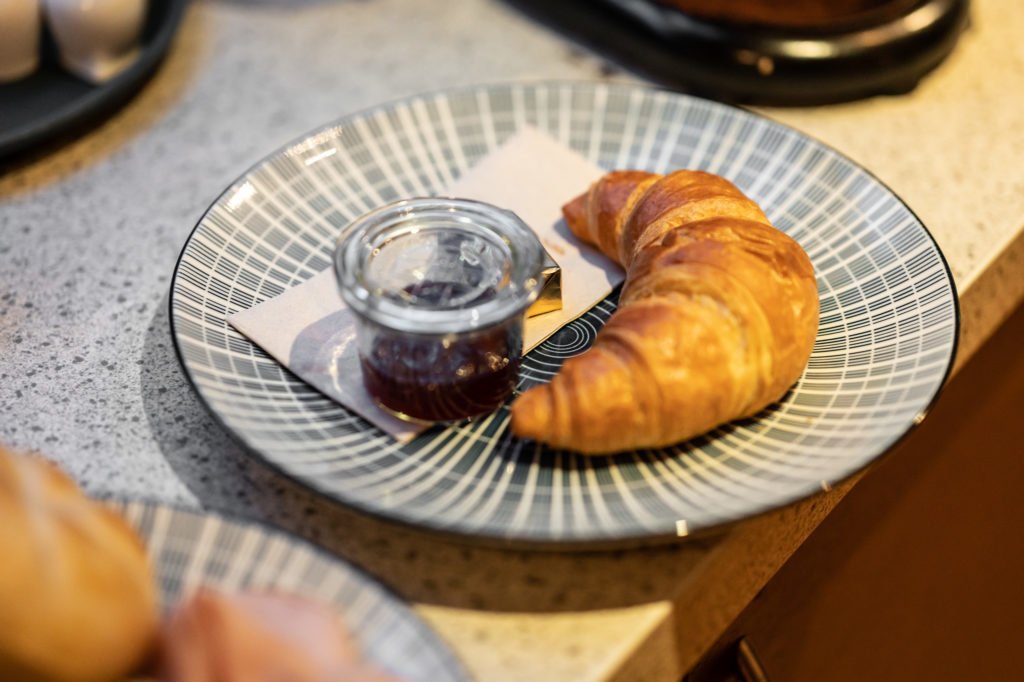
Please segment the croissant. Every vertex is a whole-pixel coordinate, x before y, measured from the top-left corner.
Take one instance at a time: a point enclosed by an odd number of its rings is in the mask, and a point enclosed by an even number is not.
[[[155,641],[159,614],[155,579],[144,546],[132,528],[114,511],[87,498],[77,486],[55,466],[38,457],[14,455],[0,448],[0,661],[0,680],[15,682],[104,682],[123,678],[145,661]]]
[[[722,423],[752,415],[781,398],[802,373],[816,338],[819,310],[815,277],[809,258],[794,240],[772,226],[758,205],[724,178],[701,171],[680,170],[666,175],[627,170],[609,172],[562,209],[571,232],[625,267],[627,274],[617,308],[586,352],[567,360],[551,382],[525,391],[511,406],[511,429],[516,435],[589,455],[665,446],[699,435]]]

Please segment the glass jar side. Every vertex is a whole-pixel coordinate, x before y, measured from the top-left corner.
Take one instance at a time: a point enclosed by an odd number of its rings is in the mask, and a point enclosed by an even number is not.
[[[364,317],[357,317],[357,345],[364,386],[369,394],[379,405],[403,418],[428,421],[456,421],[490,412],[501,406],[512,394],[517,384],[523,345],[523,315],[517,315],[491,327],[457,334],[414,334],[389,328]]]

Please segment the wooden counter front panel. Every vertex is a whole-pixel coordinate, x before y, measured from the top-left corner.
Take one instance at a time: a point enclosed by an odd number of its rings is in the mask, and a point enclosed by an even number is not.
[[[872,680],[995,680],[1024,679],[1018,651],[1024,640],[1024,311],[1021,307],[957,376],[920,429],[873,468],[854,488],[782,568],[688,677],[693,682],[737,679],[732,660],[733,643],[746,635],[772,682],[836,682]]]

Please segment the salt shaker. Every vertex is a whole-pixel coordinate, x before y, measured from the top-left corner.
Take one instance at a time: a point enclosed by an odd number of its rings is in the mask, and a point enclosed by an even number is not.
[[[56,41],[61,62],[66,69],[85,80],[98,84],[113,78],[129,66],[137,57],[146,9],[146,0],[44,0],[46,19]]]

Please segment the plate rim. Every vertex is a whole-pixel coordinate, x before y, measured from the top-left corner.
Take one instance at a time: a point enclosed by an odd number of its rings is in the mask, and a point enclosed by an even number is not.
[[[432,648],[464,680],[472,680],[465,665],[448,640],[413,609],[410,602],[363,567],[349,559],[326,548],[315,541],[268,520],[225,509],[192,508],[180,503],[167,502],[144,496],[110,494],[89,497],[94,501],[106,506],[115,508],[120,518],[131,526],[133,530],[146,547],[148,556],[148,545],[140,533],[123,512],[129,505],[139,505],[150,510],[168,510],[175,514],[182,514],[205,520],[216,519],[242,527],[255,528],[268,537],[280,537],[288,543],[309,551],[312,555],[350,572],[389,601],[390,605],[410,616],[417,632],[427,639],[433,638]],[[345,621],[344,612],[329,604],[332,609]],[[158,576],[154,576],[158,590],[160,589]],[[168,607],[164,602],[161,594],[161,606]],[[358,635],[352,634],[358,641]]]
[[[925,421],[948,383],[959,352],[962,320],[959,291],[949,262],[931,231],[902,197],[872,171],[835,147],[792,126],[738,104],[722,102],[652,84],[610,82],[594,79],[527,79],[489,82],[419,91],[352,111],[292,138],[255,161],[225,187],[202,212],[180,249],[169,281],[168,310],[169,328],[178,363],[193,393],[214,420],[248,456],[318,497],[387,524],[443,537],[458,543],[491,547],[559,551],[602,551],[697,541],[718,535],[738,524],[789,508],[827,491],[820,487],[807,486],[784,501],[739,517],[711,523],[681,536],[667,531],[662,533],[638,530],[612,537],[559,538],[555,539],[502,535],[482,530],[466,531],[375,509],[356,501],[339,499],[314,481],[289,472],[284,466],[265,456],[225,422],[201,392],[186,363],[175,324],[174,291],[184,256],[199,228],[224,197],[243,183],[248,176],[268,162],[307,140],[379,110],[393,109],[422,98],[463,94],[505,87],[585,87],[643,91],[696,101],[762,119],[814,142],[864,173],[895,198],[922,228],[938,256],[950,287],[953,309],[953,338],[949,356],[942,378],[930,398],[909,425],[877,454],[829,484],[832,489],[854,478],[887,456]]]

